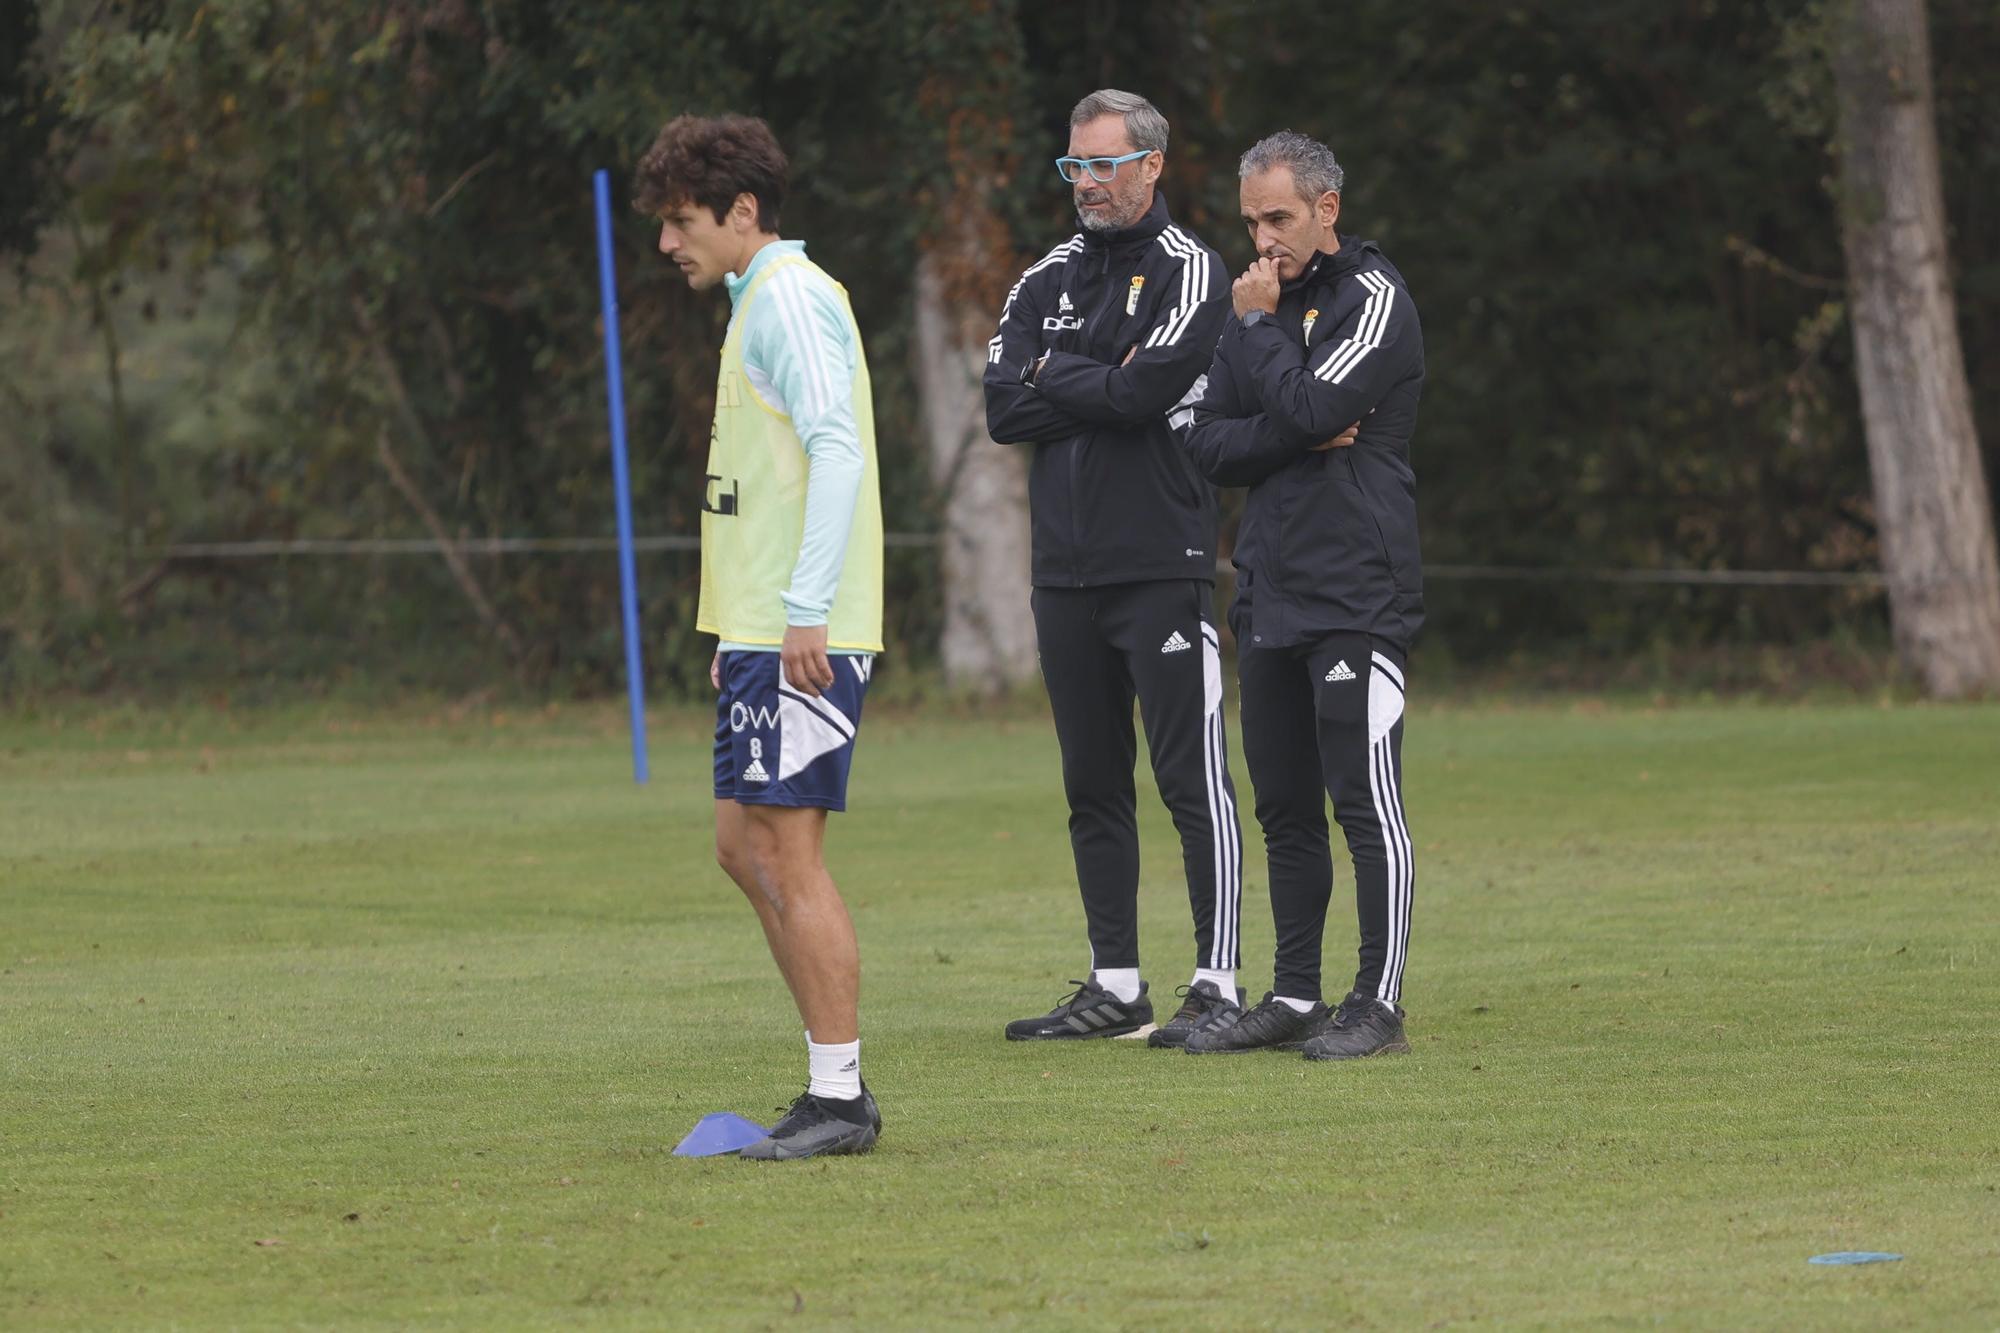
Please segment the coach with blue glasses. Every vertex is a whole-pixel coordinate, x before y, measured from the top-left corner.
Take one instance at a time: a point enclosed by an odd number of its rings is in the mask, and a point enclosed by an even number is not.
[[[1011,1040],[1105,1037],[1135,1033],[1154,1021],[1138,953],[1134,699],[1141,710],[1157,785],[1179,832],[1194,924],[1195,960],[1180,1011],[1149,1038],[1154,1046],[1181,1046],[1191,1032],[1233,1020],[1243,999],[1236,985],[1241,847],[1223,727],[1221,671],[1213,605],[1217,519],[1216,493],[1177,445],[1166,420],[1205,372],[1230,306],[1227,275],[1215,251],[1173,223],[1156,187],[1164,167],[1169,125],[1144,97],[1103,89],[1084,98],[1071,112],[1069,150],[1055,165],[1071,192],[1079,229],[1026,270],[1007,297],[983,376],[987,421],[994,440],[1031,447],[1032,606],[1061,755],[1072,845],[1091,952],[1089,977],[1050,1012],[1006,1025]]]

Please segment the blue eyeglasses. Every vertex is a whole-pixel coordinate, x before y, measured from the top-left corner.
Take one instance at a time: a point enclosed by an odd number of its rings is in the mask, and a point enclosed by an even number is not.
[[[1087,170],[1092,179],[1100,183],[1109,183],[1115,178],[1118,167],[1124,163],[1148,156],[1154,150],[1141,150],[1121,156],[1087,158],[1063,157],[1056,159],[1055,164],[1060,176],[1068,183],[1078,183]]]

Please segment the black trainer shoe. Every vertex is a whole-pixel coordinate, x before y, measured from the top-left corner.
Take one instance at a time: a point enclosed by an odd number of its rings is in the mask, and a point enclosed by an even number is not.
[[[1404,1010],[1358,993],[1350,993],[1341,1003],[1330,1024],[1300,1047],[1304,1058],[1312,1060],[1337,1060],[1363,1058],[1381,1054],[1408,1053],[1410,1049],[1403,1027]]]
[[[773,1161],[794,1160],[817,1156],[858,1154],[870,1151],[879,1136],[881,1125],[880,1110],[864,1083],[861,1097],[850,1103],[815,1097],[809,1090],[801,1094],[765,1138],[743,1148],[739,1155],[745,1159]]]
[[[1310,1011],[1300,1013],[1268,992],[1263,1000],[1229,1025],[1212,1028],[1190,1035],[1183,1048],[1190,1054],[1239,1053],[1262,1049],[1296,1049],[1315,1032],[1328,1015],[1327,1006],[1316,1001]]]
[[[1235,988],[1233,999],[1225,997],[1213,982],[1202,981],[1179,988],[1177,993],[1185,999],[1183,1005],[1173,1018],[1148,1035],[1148,1045],[1155,1048],[1184,1046],[1192,1033],[1229,1025],[1243,1016],[1244,990]]]
[[[1139,996],[1131,1002],[1122,1001],[1093,980],[1070,982],[1079,988],[1063,999],[1048,1014],[1009,1022],[1005,1030],[1006,1039],[1016,1041],[1114,1037],[1134,1032],[1153,1021],[1153,1008],[1147,996],[1147,984],[1142,981]]]

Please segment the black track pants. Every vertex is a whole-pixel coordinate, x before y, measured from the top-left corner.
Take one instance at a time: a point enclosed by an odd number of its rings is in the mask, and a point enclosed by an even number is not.
[[[1182,579],[1079,589],[1035,588],[1032,598],[1043,675],[1051,701],[1070,812],[1069,827],[1095,969],[1139,966],[1137,907],[1139,856],[1133,776],[1136,752],[1131,704],[1138,699],[1157,785],[1180,835],[1200,968],[1234,969],[1240,959],[1241,838],[1225,745],[1221,669],[1210,584]]]
[[[1276,941],[1273,990],[1282,997],[1320,999],[1322,938],[1333,878],[1324,795],[1330,795],[1353,862],[1360,933],[1359,962],[1353,990],[1394,1005],[1400,993],[1414,883],[1412,851],[1401,794],[1405,656],[1398,648],[1365,634],[1341,633],[1292,648],[1266,649],[1251,646],[1247,634],[1239,634],[1239,673],[1245,752],[1267,851]]]

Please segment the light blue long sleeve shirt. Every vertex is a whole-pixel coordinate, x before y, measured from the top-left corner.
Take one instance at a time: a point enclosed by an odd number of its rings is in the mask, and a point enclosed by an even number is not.
[[[743,274],[725,276],[733,320],[748,318],[741,332],[743,364],[751,387],[766,404],[789,418],[806,454],[809,468],[802,539],[789,588],[781,594],[788,626],[807,627],[826,625],[845,559],[852,521],[865,473],[865,461],[854,412],[853,382],[861,351],[840,293],[822,272],[802,265],[786,265],[765,282],[747,316],[741,312],[741,295],[769,264],[787,255],[805,256],[803,241],[770,242],[754,255]],[[720,642],[722,651],[777,651],[772,646]]]

